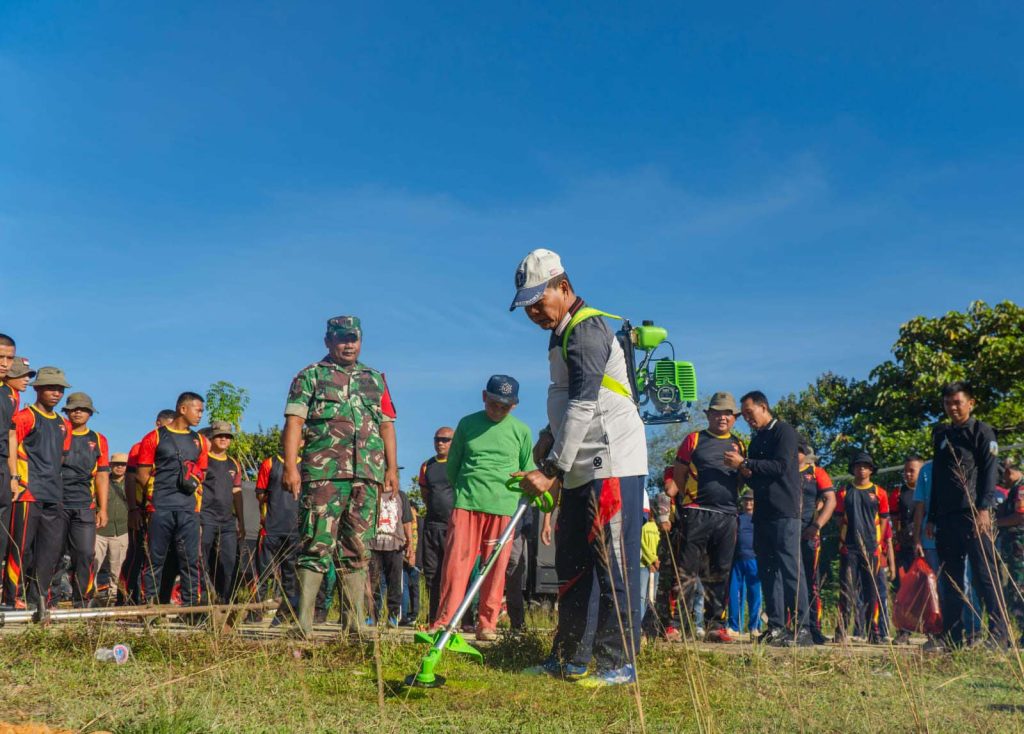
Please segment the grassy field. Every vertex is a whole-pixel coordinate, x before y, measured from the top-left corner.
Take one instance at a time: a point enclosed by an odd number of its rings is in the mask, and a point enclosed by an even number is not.
[[[523,676],[517,671],[541,658],[549,641],[544,636],[507,637],[486,650],[484,666],[450,654],[439,670],[450,678],[447,687],[434,690],[404,689],[398,682],[416,668],[422,648],[387,637],[379,644],[380,677],[371,644],[325,643],[301,650],[282,640],[266,642],[201,633],[153,632],[121,628],[108,623],[4,634],[0,641],[0,721],[41,722],[74,730],[128,732],[462,732],[678,732],[783,731],[787,732],[1024,731],[1024,685],[1017,659],[976,650],[933,658],[909,649],[826,649],[783,651],[738,644],[721,651],[685,644],[646,646],[642,654],[640,688],[585,689],[566,682]],[[135,658],[123,666],[94,661],[94,649],[121,641],[131,644]]]

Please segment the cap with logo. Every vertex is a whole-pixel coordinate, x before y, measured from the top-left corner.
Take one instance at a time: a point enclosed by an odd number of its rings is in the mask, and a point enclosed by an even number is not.
[[[519,264],[515,272],[515,281],[516,293],[509,310],[534,304],[542,297],[548,282],[554,277],[566,273],[558,253],[545,249],[534,249]]]
[[[44,366],[39,369],[32,383],[30,383],[33,387],[56,386],[67,388],[71,387],[66,378],[63,370],[57,367],[49,366]]]
[[[361,323],[359,318],[355,316],[337,316],[328,320],[326,330],[327,336],[335,336],[339,337],[343,336],[354,335],[361,337]]]
[[[489,379],[485,390],[488,398],[509,405],[515,405],[519,402],[518,398],[519,384],[513,377],[506,375],[493,375]]]
[[[734,415],[737,415],[741,412],[738,410],[734,396],[729,392],[724,391],[714,393],[711,398],[709,403],[708,410],[713,410],[730,412]]]
[[[218,420],[216,421],[212,421],[208,433],[211,438],[222,435],[234,437],[234,431],[232,425],[226,421]]]
[[[67,412],[73,409],[79,408],[86,409],[92,413],[97,413],[92,400],[90,396],[83,392],[76,392],[68,395],[63,411]]]
[[[16,356],[6,376],[13,379],[27,376],[30,378],[36,377],[36,371],[29,368],[29,362],[27,358]]]

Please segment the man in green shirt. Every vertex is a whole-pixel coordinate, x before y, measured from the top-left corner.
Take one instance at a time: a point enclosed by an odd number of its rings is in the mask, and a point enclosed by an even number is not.
[[[110,468],[109,489],[107,501],[107,524],[98,529],[95,542],[95,557],[94,566],[98,569],[103,566],[105,559],[109,558],[111,593],[120,577],[121,569],[125,559],[128,547],[128,511],[125,490],[125,480],[128,457],[127,453],[113,453],[110,459]]]
[[[521,496],[505,487],[511,473],[533,470],[532,433],[527,425],[509,414],[518,402],[518,381],[506,375],[493,375],[483,393],[484,410],[465,417],[457,424],[445,468],[455,495],[455,508],[452,513],[447,536],[439,607],[434,629],[446,627],[463,599],[476,558],[487,560],[498,538],[508,525]],[[513,544],[507,543],[480,589],[477,640],[492,640],[496,638],[496,628],[504,590],[506,569]]]

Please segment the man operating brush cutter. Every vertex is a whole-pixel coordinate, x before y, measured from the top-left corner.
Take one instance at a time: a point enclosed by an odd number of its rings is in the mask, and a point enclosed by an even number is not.
[[[616,318],[588,306],[576,295],[556,252],[535,249],[519,264],[515,276],[516,294],[510,309],[523,307],[530,321],[551,333],[547,347],[551,379],[548,396],[549,427],[538,440],[539,469],[523,476],[521,486],[525,494],[535,496],[561,487],[560,512],[555,530],[556,552],[555,565],[559,580],[559,619],[551,656],[532,671],[561,677],[584,678],[591,655],[586,648],[587,611],[594,579],[600,587],[595,644],[596,675],[580,681],[587,685],[611,685],[635,682],[635,656],[640,640],[640,544],[643,488],[648,469],[645,430],[633,399],[626,356],[603,317]]]

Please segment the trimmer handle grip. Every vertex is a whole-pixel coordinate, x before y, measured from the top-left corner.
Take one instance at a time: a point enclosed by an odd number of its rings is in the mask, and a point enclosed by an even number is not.
[[[544,494],[530,499],[530,503],[539,509],[544,513],[551,513],[555,508],[554,500],[549,492],[545,492]],[[505,484],[506,488],[513,492],[522,493],[520,486],[521,477],[510,477]]]

